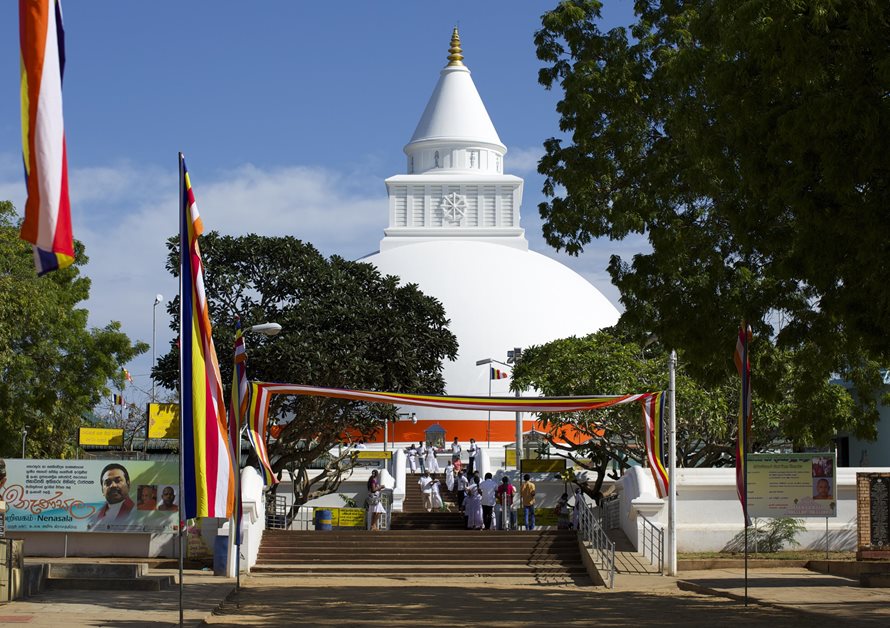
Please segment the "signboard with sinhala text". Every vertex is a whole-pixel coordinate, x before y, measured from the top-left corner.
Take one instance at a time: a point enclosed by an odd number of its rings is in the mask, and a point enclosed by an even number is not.
[[[747,471],[748,507],[750,517],[837,517],[836,472],[835,453],[820,453],[776,454],[747,454]]]

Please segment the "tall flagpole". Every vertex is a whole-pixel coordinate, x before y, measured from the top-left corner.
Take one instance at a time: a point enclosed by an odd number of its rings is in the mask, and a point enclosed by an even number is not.
[[[671,576],[677,576],[677,544],[676,521],[676,487],[677,483],[676,472],[676,370],[677,356],[676,351],[672,350],[669,359],[669,464],[668,519],[668,571]]]
[[[185,516],[185,504],[183,488],[184,468],[184,416],[181,411],[180,415],[179,438],[179,494],[180,500],[179,517],[179,624],[181,628],[184,624],[183,599],[184,544]],[[183,154],[178,152],[180,211],[180,270],[183,268],[182,256],[189,253],[186,245],[187,231],[183,232],[186,211],[184,193]],[[185,371],[183,345],[191,340],[185,338],[182,332],[185,328],[183,305],[183,292],[185,279],[180,271],[179,283],[179,301],[180,305],[179,320],[180,366],[179,391],[181,404],[183,392],[183,379]]]

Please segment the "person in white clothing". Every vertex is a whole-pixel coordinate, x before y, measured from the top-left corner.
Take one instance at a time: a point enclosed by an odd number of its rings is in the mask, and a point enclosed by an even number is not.
[[[430,496],[431,508],[433,510],[442,510],[444,506],[443,503],[440,492],[440,482],[434,475],[430,475],[430,488],[431,498]]]
[[[436,452],[434,447],[430,446],[427,451],[425,462],[425,470],[430,473],[436,473],[440,471],[437,461],[436,456]]]
[[[417,460],[417,450],[413,442],[405,451],[408,466],[410,474],[416,474],[417,472],[418,461]]]
[[[478,448],[475,439],[471,438],[467,451],[468,451],[468,469],[467,469],[469,476],[473,475],[475,469],[475,465],[476,455]]]
[[[431,487],[432,481],[428,473],[424,472],[418,481],[421,491],[424,509],[429,513],[432,509],[432,504],[431,500],[432,496],[432,489]]]
[[[580,487],[576,487],[574,494],[574,506],[572,512],[572,527],[578,531],[580,522],[579,520],[581,509],[585,502],[584,495]]]
[[[452,462],[448,461],[445,471],[445,480],[446,486],[449,491],[453,491],[455,481],[454,466]]]
[[[427,454],[427,447],[423,441],[419,441],[417,449],[417,455],[421,473],[425,472],[427,470],[425,466],[425,458]]]
[[[464,511],[464,503],[468,481],[463,471],[457,473],[455,480],[455,489],[457,497],[459,511],[463,513]]]
[[[479,492],[479,486],[475,483],[470,483],[467,491],[467,495],[464,503],[467,516],[467,529],[481,530],[484,529],[483,514],[481,496]]]
[[[498,484],[492,477],[492,473],[486,473],[485,478],[479,485],[483,515],[483,524],[485,529],[492,529],[492,522],[494,514],[494,507],[496,503],[496,492]]]
[[[451,445],[451,456],[452,462],[460,459],[462,449],[459,443],[458,437],[454,437],[453,442]]]

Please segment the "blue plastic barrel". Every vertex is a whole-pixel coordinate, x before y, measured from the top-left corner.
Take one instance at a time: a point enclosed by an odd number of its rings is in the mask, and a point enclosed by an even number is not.
[[[214,541],[213,564],[213,572],[215,576],[226,576],[228,555],[228,536],[216,536]]]
[[[332,531],[332,510],[320,509],[315,511],[315,527],[316,531]]]

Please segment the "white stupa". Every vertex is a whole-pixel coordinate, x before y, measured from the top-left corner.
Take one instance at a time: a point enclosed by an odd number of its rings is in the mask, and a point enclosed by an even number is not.
[[[459,341],[459,356],[443,368],[448,394],[486,396],[509,395],[509,379],[489,380],[489,366],[476,366],[477,361],[490,358],[506,363],[508,349],[536,345],[560,338],[585,335],[618,322],[619,312],[593,285],[571,269],[529,249],[520,221],[523,179],[504,173],[506,148],[500,140],[463,60],[458,32],[455,27],[447,63],[411,139],[405,148],[408,173],[386,179],[389,202],[389,226],[385,229],[379,252],[363,258],[385,274],[395,275],[441,301],[451,322],[450,328]],[[488,413],[408,408],[417,413],[418,423],[413,429],[403,423],[397,424],[397,440],[419,440],[424,426],[439,421],[450,438],[486,440]],[[515,413],[492,413],[492,441],[512,441]],[[496,363],[489,365],[509,373],[509,368]]]

